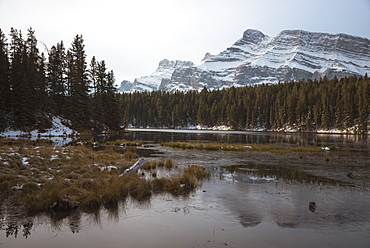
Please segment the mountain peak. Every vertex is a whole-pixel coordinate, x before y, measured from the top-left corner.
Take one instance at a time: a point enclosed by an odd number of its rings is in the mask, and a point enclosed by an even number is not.
[[[180,90],[184,91],[201,89],[205,87],[210,90],[227,88],[233,86],[239,87],[247,85],[266,83],[275,83],[287,81],[306,79],[317,79],[325,76],[329,79],[334,77],[341,78],[345,76],[370,74],[370,39],[343,34],[332,34],[306,31],[302,30],[284,30],[274,37],[270,37],[258,30],[248,29],[243,34],[242,38],[237,41],[230,47],[217,55],[206,54],[200,65],[195,65],[189,61],[178,61],[162,60],[157,70],[150,76],[137,78],[130,91],[155,90],[165,90],[169,91]]]
[[[202,62],[203,62],[215,56],[216,55],[213,55],[207,52],[204,57],[201,61]]]
[[[248,30],[244,31],[243,35],[243,39],[256,41],[257,40],[261,40],[265,38],[266,36],[265,34],[258,30],[254,29],[246,29]]]

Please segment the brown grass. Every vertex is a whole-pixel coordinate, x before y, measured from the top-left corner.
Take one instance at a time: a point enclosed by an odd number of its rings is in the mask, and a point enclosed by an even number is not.
[[[60,200],[78,202],[81,209],[88,211],[95,209],[99,209],[103,206],[108,207],[117,207],[119,202],[125,200],[128,196],[139,201],[147,199],[154,193],[170,193],[176,195],[188,193],[201,185],[202,180],[209,178],[209,174],[203,168],[193,165],[186,168],[177,176],[173,178],[157,178],[157,170],[164,168],[169,170],[176,167],[174,162],[169,158],[149,162],[141,168],[149,172],[144,178],[135,173],[125,176],[119,176],[123,171],[133,165],[138,156],[134,153],[129,151],[123,154],[113,147],[108,147],[100,151],[95,151],[89,146],[53,147],[43,142],[18,142],[10,140],[2,140],[0,147],[0,199],[14,199],[14,202],[21,202],[20,207],[32,213],[51,211],[51,207]],[[118,169],[107,170],[107,166],[114,166]],[[22,189],[14,189],[15,186]]]
[[[213,143],[191,142],[166,142],[161,144],[162,146],[166,146],[175,148],[188,149],[210,150],[237,151],[253,151],[272,152],[278,154],[285,154],[291,152],[322,152],[321,147],[291,147],[275,145],[253,144],[242,144],[238,143],[234,144],[226,143]]]

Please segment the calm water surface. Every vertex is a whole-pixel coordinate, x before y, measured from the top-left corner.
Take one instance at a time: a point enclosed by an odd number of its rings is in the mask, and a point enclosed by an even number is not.
[[[293,146],[299,145],[320,146],[336,145],[338,149],[347,151],[345,157],[334,151],[324,152],[318,156],[276,155],[269,153],[179,150],[157,146],[158,154],[172,158],[181,168],[191,164],[201,165],[212,173],[212,179],[188,197],[173,197],[169,195],[156,195],[146,202],[127,201],[121,204],[118,210],[103,209],[99,212],[89,213],[67,213],[63,216],[41,216],[16,219],[16,213],[3,209],[1,215],[0,247],[188,247],[370,247],[370,183],[369,142],[366,136],[298,134],[228,132],[213,133],[207,132],[161,132],[150,130],[145,132],[133,130],[125,139],[154,141],[156,142],[190,140],[246,143],[275,143]],[[310,202],[315,202],[316,209],[309,209]],[[355,177],[351,178],[346,175],[351,171]]]
[[[198,141],[228,143],[262,144],[278,144],[287,145],[310,146],[336,146],[348,149],[370,149],[370,138],[366,135],[338,134],[297,133],[262,132],[234,131],[221,131],[199,130],[185,130],[163,129],[130,129],[130,134],[124,137],[125,139],[136,140],[154,141],[155,143],[178,141]]]

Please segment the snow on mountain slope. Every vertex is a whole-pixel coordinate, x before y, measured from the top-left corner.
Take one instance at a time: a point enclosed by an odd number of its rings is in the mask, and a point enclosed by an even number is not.
[[[176,69],[182,69],[191,68],[194,64],[189,61],[170,61],[165,59],[160,62],[158,67],[156,71],[149,76],[145,76],[138,78],[136,78],[130,89],[125,92],[136,91],[146,91],[161,90],[167,82],[171,79],[172,75]],[[127,85],[127,80],[126,83]]]
[[[191,62],[185,61],[171,61],[165,60],[161,61],[158,68],[152,75],[135,79],[129,91],[160,90],[172,91],[179,90],[185,91],[192,90],[200,90],[205,86],[210,90],[264,83],[273,83],[304,79],[317,79],[325,76],[331,79],[335,76],[339,78],[352,75],[364,75],[370,72],[370,40],[344,34],[330,34],[304,31],[300,30],[285,30],[274,37],[270,37],[257,30],[249,29],[244,32],[242,38],[237,41],[229,48],[217,55],[206,54],[200,65],[195,65]]]

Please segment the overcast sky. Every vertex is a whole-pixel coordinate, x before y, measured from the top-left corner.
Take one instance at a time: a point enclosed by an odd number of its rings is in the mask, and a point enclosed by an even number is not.
[[[93,55],[99,60],[105,60],[109,69],[113,69],[116,76],[117,85],[124,79],[132,80],[136,77],[152,74],[162,59],[179,60],[189,60],[198,64],[206,52],[217,54],[225,49],[241,38],[244,31],[250,28],[257,29],[270,36],[276,36],[281,30],[292,29],[300,29],[308,31],[335,33],[343,33],[370,38],[370,0],[209,0],[106,0],[102,1],[86,0],[0,0],[0,27],[5,34],[9,34],[11,26],[21,31],[25,34],[30,26],[35,30],[37,39],[44,42],[49,48],[62,40],[68,49],[76,34],[82,34],[85,42],[85,49],[88,56],[88,65]]]

